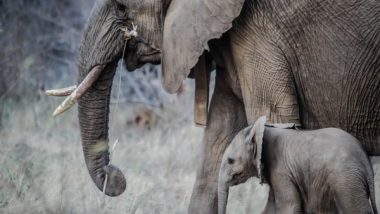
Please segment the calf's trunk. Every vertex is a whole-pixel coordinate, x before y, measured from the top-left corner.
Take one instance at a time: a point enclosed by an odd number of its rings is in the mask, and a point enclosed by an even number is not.
[[[218,186],[218,214],[224,214],[226,213],[226,209],[228,200],[229,186],[225,183],[227,182],[221,181],[219,179]]]

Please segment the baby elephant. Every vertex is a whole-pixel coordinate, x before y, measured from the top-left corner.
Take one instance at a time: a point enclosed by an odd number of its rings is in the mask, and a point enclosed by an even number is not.
[[[352,213],[356,214],[365,213],[377,213],[374,191],[374,175],[369,159],[358,140],[342,130],[333,128],[305,131],[297,130],[291,127],[285,128],[279,128],[274,125],[266,125],[266,117],[261,117],[254,125],[244,129],[238,133],[224,153],[219,174],[218,193],[218,210],[220,214],[225,213],[227,204],[229,186],[236,185],[244,182],[252,176],[258,177],[262,183],[267,183],[270,187],[270,196],[264,213]]]

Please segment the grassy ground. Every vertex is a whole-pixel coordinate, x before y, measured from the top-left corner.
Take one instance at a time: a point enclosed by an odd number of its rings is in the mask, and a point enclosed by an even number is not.
[[[193,98],[191,93],[186,93],[178,97],[171,98],[171,105],[163,110],[156,110],[158,114],[157,123],[149,130],[140,128],[131,124],[136,111],[142,106],[119,104],[115,114],[116,105],[112,105],[113,112],[111,116],[110,131],[111,143],[118,139],[119,143],[112,157],[113,164],[120,167],[127,177],[128,186],[126,192],[118,198],[105,198],[92,182],[85,167],[82,152],[78,127],[77,113],[74,108],[62,116],[57,118],[50,117],[52,111],[61,99],[57,98],[43,98],[39,100],[24,101],[20,104],[3,101],[4,113],[4,125],[0,133],[0,213],[186,213],[195,179],[196,168],[199,164],[203,129],[194,126],[192,119]],[[258,181],[254,179],[247,183],[231,190],[229,209],[237,213],[259,213],[265,201],[265,188],[258,186]]]
[[[111,143],[118,139],[119,143],[112,157],[113,164],[120,167],[127,177],[128,186],[126,192],[119,197],[114,198],[104,197],[91,181],[85,166],[81,149],[76,109],[72,109],[63,116],[56,118],[50,117],[51,113],[60,100],[56,98],[43,98],[39,100],[24,101],[20,104],[3,101],[3,108],[4,126],[0,133],[0,213],[182,213],[186,213],[195,179],[195,173],[200,160],[201,142],[203,129],[193,125],[192,116],[193,97],[191,93],[186,93],[178,97],[172,97],[169,104],[164,110],[156,109],[158,116],[157,123],[149,130],[140,128],[132,124],[136,110],[140,109],[140,104],[112,106],[110,129]],[[267,188],[259,185],[257,179],[251,179],[247,183],[231,189],[228,207],[229,213],[260,213],[264,206],[266,200]],[[379,160],[375,160],[375,171],[379,171]],[[378,188],[380,182],[376,182]]]

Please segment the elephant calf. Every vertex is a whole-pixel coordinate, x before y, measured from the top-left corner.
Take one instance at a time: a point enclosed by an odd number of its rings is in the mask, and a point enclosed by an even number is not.
[[[224,154],[219,174],[218,189],[218,205],[219,213],[225,213],[227,204],[229,186],[235,185],[245,182],[248,178],[255,176],[270,186],[270,196],[264,213],[377,213],[374,191],[374,179],[373,170],[367,155],[357,139],[340,129],[332,128],[304,131],[284,127],[280,128],[273,125],[265,125],[266,117],[261,117],[255,124],[244,129],[236,135]]]

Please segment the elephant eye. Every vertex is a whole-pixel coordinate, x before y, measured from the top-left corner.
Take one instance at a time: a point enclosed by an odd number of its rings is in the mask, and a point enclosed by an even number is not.
[[[119,12],[125,13],[126,11],[126,6],[120,3],[117,3],[117,8]]]
[[[127,10],[127,8],[125,4],[118,2],[120,1],[114,0],[115,9],[118,16],[122,16],[120,17],[126,16]]]
[[[228,158],[227,161],[227,163],[231,165],[232,164],[234,163],[234,159],[230,158]]]

